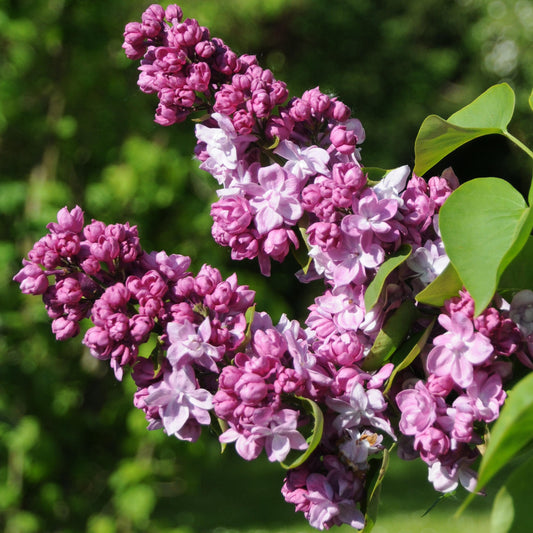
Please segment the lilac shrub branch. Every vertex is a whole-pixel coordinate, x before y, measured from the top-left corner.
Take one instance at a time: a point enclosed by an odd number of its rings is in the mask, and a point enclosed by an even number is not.
[[[205,264],[196,275],[189,273],[190,259],[182,255],[143,251],[136,227],[93,221],[85,226],[82,208],[62,208],[47,234],[35,244],[15,278],[24,294],[41,295],[58,341],[77,336],[81,319],[93,321],[82,340],[95,358],[108,361],[118,380],[128,371],[137,386],[133,404],[145,413],[149,429],[161,429],[181,440],[196,441],[203,427],[222,420],[221,443],[233,443],[244,460],[254,460],[264,451],[270,461],[298,465],[288,470],[281,493],[318,530],[345,523],[362,530],[371,487],[370,466],[397,442],[401,458],[421,457],[428,465],[428,479],[439,492],[450,492],[460,484],[472,491],[477,483],[473,463],[478,457],[486,426],[498,418],[515,367],[531,369],[531,300],[522,295],[511,305],[500,299],[475,318],[473,300],[465,290],[438,309],[416,303],[417,313],[405,340],[416,338],[438,315],[438,320],[420,354],[405,370],[394,371],[403,362],[393,355],[372,372],[364,371],[364,362],[393,313],[441,274],[449,262],[438,229],[438,211],[459,182],[451,169],[426,181],[403,166],[386,173],[379,182],[370,182],[361,164],[360,144],[366,139],[363,127],[345,104],[315,88],[290,98],[286,85],[249,55],[238,55],[194,19],[184,19],[180,7],[152,5],[144,12],[140,21],[126,24],[123,47],[130,60],[140,60],[138,86],[143,92],[157,95],[156,123],[167,127],[184,121],[192,114],[203,113],[195,128],[197,160],[219,185],[218,200],[210,207],[214,242],[230,248],[233,260],[257,259],[263,275],[270,275],[272,260],[280,262],[301,245],[297,235],[304,235],[308,263],[294,280],[323,279],[325,291],[315,299],[303,324],[283,315],[276,325],[266,312],[247,313],[254,305],[254,291],[239,285],[235,274],[224,280],[217,269]],[[364,294],[383,263],[404,245],[410,246],[412,254],[388,275],[375,306],[365,309]],[[312,418],[302,399],[318,407],[324,422],[322,432],[314,435]],[[139,347],[156,337],[153,354],[142,357]],[[286,461],[295,454],[304,454],[301,461]]]

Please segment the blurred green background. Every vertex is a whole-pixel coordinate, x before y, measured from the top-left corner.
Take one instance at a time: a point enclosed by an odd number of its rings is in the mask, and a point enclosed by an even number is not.
[[[199,170],[191,157],[195,142],[191,123],[165,129],[151,122],[157,100],[136,90],[137,67],[125,58],[121,49],[123,25],[139,17],[150,2],[131,0],[0,0],[0,529],[10,533],[49,532],[125,533],[136,532],[172,533],[309,531],[302,516],[281,500],[282,470],[262,459],[248,465],[229,450],[221,457],[216,441],[207,434],[193,446],[145,429],[144,416],[132,408],[132,383],[117,383],[105,364],[93,359],[76,340],[56,343],[39,298],[21,295],[12,279],[22,259],[63,205],[82,205],[88,218],[138,224],[144,248],[191,255],[195,271],[205,262],[218,267],[226,276],[237,270],[240,280],[258,291],[258,306],[277,318],[282,312],[301,319],[315,289],[294,284],[295,263],[275,267],[271,280],[260,278],[255,263],[232,264],[227,249],[218,248],[210,239],[209,205],[214,198],[215,181]],[[413,163],[413,143],[420,123],[430,112],[448,116],[494,83],[506,80],[517,92],[517,110],[511,131],[522,140],[532,135],[526,100],[533,85],[533,4],[526,0],[473,0],[406,2],[387,0],[190,0],[181,2],[186,17],[196,18],[239,53],[252,53],[297,95],[317,85],[345,101],[362,121],[368,135],[362,150],[364,165],[388,168]],[[395,462],[385,485],[381,516],[375,533],[479,531],[487,528],[489,499],[473,507],[459,525],[451,516],[458,503],[447,500],[424,518],[419,517],[438,497],[427,483],[424,464]],[[461,179],[490,175],[509,178],[521,188],[531,178],[525,160],[500,139],[489,137],[457,152],[453,166]]]

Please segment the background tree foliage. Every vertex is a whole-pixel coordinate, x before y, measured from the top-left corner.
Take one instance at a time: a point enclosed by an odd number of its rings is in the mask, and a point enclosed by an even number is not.
[[[255,263],[233,264],[227,251],[211,242],[209,209],[216,185],[191,158],[195,142],[191,123],[165,129],[151,122],[156,100],[136,90],[137,67],[125,58],[121,49],[123,25],[139,18],[149,3],[137,0],[0,0],[0,361],[0,529],[13,533],[45,531],[102,533],[145,531],[164,532],[223,531],[229,527],[278,527],[304,523],[278,495],[283,473],[263,460],[248,465],[228,452],[220,459],[217,443],[208,436],[192,446],[167,437],[160,431],[147,433],[143,415],[131,407],[132,384],[116,382],[106,365],[93,359],[76,340],[55,343],[39,299],[21,295],[11,279],[20,266],[20,260],[63,205],[81,204],[88,218],[138,224],[144,248],[191,255],[194,270],[209,262],[227,275],[236,270],[240,280],[258,291],[258,308],[299,318],[314,296],[312,287],[297,287],[293,281],[294,263],[275,268],[271,280],[259,277]],[[533,84],[533,5],[527,0],[472,0],[409,2],[377,0],[189,0],[181,2],[186,16],[198,19],[239,53],[253,53],[297,94],[316,85],[339,96],[362,121],[368,135],[362,151],[364,164],[389,168],[413,162],[413,143],[419,124],[428,113],[446,117],[494,83],[507,80],[517,93],[518,105],[514,126],[518,137],[528,133],[527,98]],[[530,178],[521,159],[504,142],[490,138],[460,151],[453,162],[461,180],[484,175],[509,176],[518,186]],[[400,510],[406,501],[394,501],[392,490],[387,510]],[[427,502],[435,497],[422,489],[415,498]]]

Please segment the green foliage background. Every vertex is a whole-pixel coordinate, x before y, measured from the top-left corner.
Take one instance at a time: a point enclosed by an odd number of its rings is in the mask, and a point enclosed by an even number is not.
[[[248,465],[229,451],[221,458],[216,441],[207,435],[197,444],[189,445],[145,429],[144,417],[131,406],[132,384],[116,382],[106,365],[93,359],[76,340],[56,343],[39,299],[22,295],[11,280],[21,260],[62,206],[80,204],[90,219],[138,224],[144,248],[191,255],[195,271],[206,262],[228,275],[236,269],[240,280],[258,291],[258,308],[299,318],[314,296],[314,287],[296,287],[292,275],[297,265],[276,266],[269,281],[259,277],[255,263],[232,264],[227,250],[217,247],[210,239],[209,204],[214,199],[215,181],[200,171],[191,157],[195,142],[190,124],[165,129],[151,122],[156,100],[136,90],[137,67],[125,58],[121,49],[123,25],[139,18],[149,2],[131,0],[0,0],[0,392],[0,528],[8,533],[51,532],[94,533],[234,531],[270,528],[303,530],[304,519],[283,503],[279,491],[283,475],[279,468],[262,460]],[[413,143],[418,127],[429,112],[446,117],[496,82],[507,81],[517,93],[514,135],[532,133],[526,103],[533,81],[533,5],[526,0],[472,0],[408,2],[389,0],[189,0],[181,2],[186,16],[197,18],[239,53],[253,53],[297,94],[317,85],[348,103],[367,130],[362,154],[365,165],[389,168],[413,162]],[[503,140],[488,138],[458,151],[453,165],[461,180],[488,174],[511,178],[519,188],[530,179],[525,164]],[[424,466],[394,466],[382,514],[386,524],[387,515],[424,509],[436,498],[429,485],[417,488],[425,476]],[[407,497],[400,476],[414,476],[415,482]]]

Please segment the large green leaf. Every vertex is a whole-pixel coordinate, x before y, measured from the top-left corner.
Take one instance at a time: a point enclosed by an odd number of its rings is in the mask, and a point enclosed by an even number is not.
[[[415,174],[422,175],[446,156],[457,148],[474,139],[488,134],[505,134],[508,125],[514,112],[515,98],[514,92],[508,84],[504,83],[491,87],[471,103],[452,115],[446,120],[436,115],[429,115],[422,124],[415,141],[415,163],[414,170]]]
[[[402,264],[410,255],[412,250],[411,246],[404,244],[380,266],[376,276],[368,286],[364,296],[365,308],[367,312],[371,310],[378,301],[388,275]]]
[[[491,533],[530,533],[532,528],[531,525],[531,481],[533,478],[533,456],[513,471],[505,483],[500,489],[495,499],[491,515]]]
[[[507,182],[498,178],[478,178],[465,183],[452,193],[440,210],[439,223],[442,237],[446,251],[462,282],[475,301],[475,310],[478,315],[490,302],[495,292],[501,274],[523,247],[533,224],[532,214],[521,194]]]

